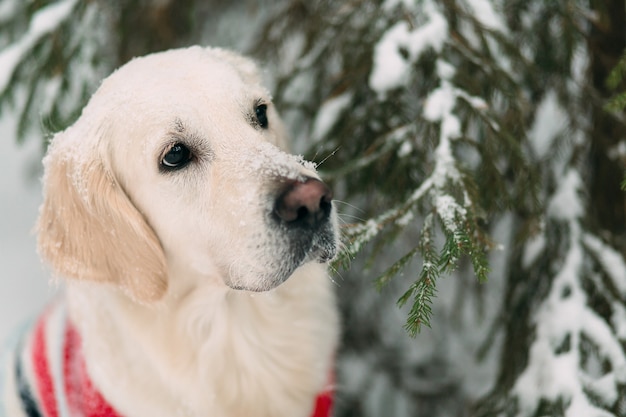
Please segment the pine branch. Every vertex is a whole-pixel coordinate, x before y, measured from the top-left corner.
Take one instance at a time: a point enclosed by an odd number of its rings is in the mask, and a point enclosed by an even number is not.
[[[421,255],[423,260],[420,274],[418,278],[400,298],[397,302],[398,306],[402,307],[410,300],[412,300],[412,306],[409,312],[405,327],[410,336],[416,336],[421,329],[422,324],[430,328],[430,321],[432,314],[432,300],[436,292],[436,282],[441,273],[441,260],[435,249],[433,230],[433,215],[429,214],[425,218],[421,235],[420,244],[398,262],[402,261],[409,256],[412,258],[418,251]]]
[[[606,84],[609,89],[614,91],[624,85],[626,74],[626,51],[611,71],[607,77]]]
[[[74,121],[99,81],[116,64],[107,60],[107,37],[99,31],[105,30],[106,15],[97,3],[72,0],[60,0],[34,8],[23,3],[13,11],[17,15],[25,14],[30,23],[24,27],[13,27],[14,34],[10,43],[0,54],[0,109],[15,108],[18,121],[16,135],[18,142],[35,126],[44,131],[44,139],[51,130],[62,130]]]

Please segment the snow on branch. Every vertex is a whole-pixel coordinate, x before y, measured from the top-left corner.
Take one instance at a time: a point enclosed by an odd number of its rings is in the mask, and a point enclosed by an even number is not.
[[[597,259],[605,272],[610,279],[613,286],[617,291],[619,296],[622,300],[626,300],[626,263],[620,253],[591,234],[585,234],[583,241],[585,245],[589,250]]]
[[[475,226],[473,203],[463,181],[453,150],[453,142],[461,136],[461,124],[454,111],[458,99],[461,98],[479,108],[484,108],[484,101],[473,97],[459,89],[455,88],[451,81],[455,72],[453,66],[440,59],[436,63],[437,74],[440,80],[440,86],[434,89],[425,100],[423,115],[425,121],[439,125],[439,141],[434,153],[433,159],[435,164],[432,172],[401,206],[387,212],[375,219],[370,219],[356,231],[349,250],[354,254],[359,251],[364,244],[374,239],[385,226],[393,221],[403,221],[418,208],[418,204],[425,196],[429,197],[432,212],[426,216],[422,228],[420,243],[399,259],[378,278],[377,283],[380,288],[401,271],[419,253],[423,259],[420,275],[400,299],[397,303],[401,306],[413,300],[406,326],[410,334],[415,335],[423,325],[429,326],[432,300],[435,293],[436,280],[441,273],[454,271],[461,255],[466,254],[471,257],[475,272],[481,282],[486,280],[488,270],[482,242],[478,238],[479,234]],[[435,235],[433,213],[437,215],[441,223],[446,240],[442,248],[438,251],[434,239]],[[462,196],[464,201],[459,201],[453,194]]]
[[[8,47],[0,53],[0,95],[4,94],[17,68],[25,57],[29,54],[31,49],[46,35],[56,30],[63,21],[68,18],[77,2],[77,0],[61,0],[42,8],[33,15],[28,30],[19,40]]]
[[[589,306],[588,289],[584,287],[589,271],[590,254],[594,256],[605,269],[614,267],[611,278],[618,289],[622,290],[626,284],[626,277],[623,259],[613,250],[591,234],[583,232],[579,219],[582,203],[578,194],[581,184],[580,176],[574,169],[570,169],[561,182],[550,202],[548,213],[552,220],[564,225],[569,235],[567,251],[563,263],[554,277],[547,297],[540,305],[533,320],[536,330],[536,337],[530,348],[528,363],[513,387],[512,394],[517,400],[518,416],[535,416],[542,401],[564,403],[565,417],[590,416],[615,416],[609,411],[618,399],[618,387],[626,382],[626,359],[620,341],[607,321]],[[624,326],[624,309],[615,311],[614,318]]]
[[[565,416],[614,416],[610,412],[606,411],[590,400],[587,392],[592,393],[598,402],[605,407],[611,407],[617,399],[617,385],[625,383],[626,369],[626,358],[623,353],[619,342],[606,322],[587,306],[587,295],[582,286],[584,255],[581,243],[582,235],[579,224],[573,221],[569,225],[570,237],[569,242],[570,247],[561,270],[554,279],[548,297],[538,311],[534,321],[536,328],[536,339],[531,346],[528,365],[523,373],[518,378],[512,392],[518,399],[520,416],[533,416],[542,400],[553,402],[563,400],[566,405]],[[585,349],[585,343],[591,343],[598,351],[596,361],[606,361],[610,366],[611,371],[598,374],[598,365],[588,365],[586,370],[581,364],[585,363],[583,356],[593,354]]]
[[[400,21],[387,30],[374,49],[374,66],[369,79],[369,86],[383,98],[388,91],[405,85],[410,77],[411,64],[417,61],[423,52],[431,48],[438,52],[442,49],[444,43],[448,37],[448,22],[437,9],[431,1],[425,1],[423,7],[423,12],[428,16],[428,20],[425,24],[414,30],[410,30],[408,23],[404,21]],[[403,55],[402,51],[406,51],[407,57]]]
[[[18,37],[0,52],[0,109],[4,106],[15,107],[18,121],[15,134],[18,141],[23,140],[27,131],[35,125],[43,129],[44,137],[51,132],[64,129],[74,121],[98,83],[114,64],[111,60],[112,44],[109,37],[111,20],[110,13],[103,3],[72,0],[59,0],[34,11],[23,2],[11,13],[30,19],[27,28],[15,23],[13,30]]]
[[[430,300],[438,276],[455,270],[464,256],[470,259],[478,281],[485,281],[488,273],[486,253],[493,245],[486,232],[495,213],[519,203],[529,213],[535,213],[535,177],[517,174],[530,172],[519,135],[519,121],[524,119],[524,108],[516,100],[525,96],[499,64],[486,59],[495,43],[505,42],[500,35],[498,11],[483,0],[451,2],[386,0],[383,7],[362,7],[362,3],[346,3],[335,10],[343,19],[332,19],[330,25],[305,24],[303,30],[293,30],[305,39],[299,43],[291,77],[280,81],[277,97],[287,97],[296,115],[305,121],[310,110],[314,116],[308,130],[314,141],[309,153],[333,155],[322,166],[324,176],[338,182],[352,198],[362,198],[370,203],[367,219],[344,227],[346,246],[339,259],[346,266],[359,253],[370,247],[370,259],[386,252],[385,248],[400,236],[420,229],[421,236],[393,261],[384,260],[378,285],[384,285],[414,262],[415,270],[402,303],[413,301],[409,333],[428,321]],[[269,35],[256,45],[262,50],[277,51],[287,43]],[[285,13],[276,23],[303,27],[303,22],[293,22]],[[479,41],[486,26],[494,44]],[[293,100],[293,91],[306,91]],[[278,58],[274,52],[264,52],[271,59]],[[307,83],[308,89],[293,88]],[[481,22],[473,15],[481,13]]]

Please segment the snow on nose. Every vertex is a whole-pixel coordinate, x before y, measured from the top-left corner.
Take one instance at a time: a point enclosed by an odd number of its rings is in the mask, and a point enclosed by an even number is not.
[[[257,178],[264,178],[274,180],[278,179],[297,180],[302,180],[309,176],[315,175],[316,165],[312,162],[306,161],[302,157],[286,153],[274,145],[266,142],[259,142],[247,149],[239,152],[244,152],[244,155],[239,154],[239,159],[243,155],[243,160],[240,159],[239,164],[247,174]]]

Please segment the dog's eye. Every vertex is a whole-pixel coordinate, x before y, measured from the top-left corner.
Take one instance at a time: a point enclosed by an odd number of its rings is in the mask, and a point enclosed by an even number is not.
[[[267,105],[265,104],[261,104],[256,107],[255,111],[258,124],[261,128],[266,129],[268,126],[267,109]]]
[[[192,154],[188,147],[180,143],[175,143],[170,149],[164,157],[161,163],[165,169],[178,169],[182,168],[188,164],[191,160]]]

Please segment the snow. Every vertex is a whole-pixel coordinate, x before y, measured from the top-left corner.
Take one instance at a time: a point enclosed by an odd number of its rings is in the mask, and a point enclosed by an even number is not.
[[[556,137],[568,123],[567,115],[558,102],[558,98],[555,92],[551,90],[545,94],[535,113],[535,119],[529,132],[529,139],[534,151],[539,158],[546,157]]]
[[[422,198],[434,185],[433,176],[435,175],[433,174],[421,184],[419,188],[415,190],[407,201],[407,203],[413,204]]]
[[[618,399],[618,393],[615,384],[615,377],[612,373],[596,380],[584,378],[582,378],[585,388],[592,393],[597,398],[606,400],[603,405],[609,407]]]
[[[437,66],[437,71],[441,81],[441,85],[430,93],[426,99],[423,110],[423,118],[433,123],[440,122],[440,139],[434,153],[435,167],[429,179],[433,182],[434,189],[432,195],[437,212],[448,232],[456,232],[458,221],[466,218],[466,209],[456,202],[455,198],[445,193],[444,188],[449,181],[456,182],[460,181],[461,176],[456,166],[456,161],[452,151],[452,140],[459,138],[461,134],[461,125],[459,119],[453,112],[458,97],[462,96],[462,91],[454,87],[450,80],[454,75],[454,68],[447,62],[438,59]],[[465,195],[465,204],[472,205],[468,195]]]
[[[519,399],[520,415],[525,416],[533,415],[541,399],[555,400],[562,396],[567,400],[580,397],[582,391],[577,374],[579,359],[578,343],[579,343],[581,307],[585,305],[585,296],[577,282],[582,263],[582,249],[578,241],[580,232],[573,220],[570,240],[571,245],[562,269],[554,279],[548,299],[540,308],[534,320],[537,331],[536,339],[531,346],[528,365],[516,382],[513,391]],[[560,355],[555,352],[566,337],[570,337],[571,350]],[[565,288],[569,289],[569,296],[563,297]],[[577,409],[585,406],[576,404]],[[575,404],[573,400],[570,406]]]
[[[362,246],[371,240],[377,235],[381,228],[379,224],[381,223],[381,219],[368,219],[365,223],[359,226],[359,235],[351,245],[352,246],[351,251],[355,253],[359,252]]]
[[[408,78],[409,62],[400,54],[400,49],[406,42],[410,34],[407,22],[399,22],[387,31],[376,46],[374,52],[374,66],[369,81],[370,88],[375,91],[381,96],[385,95],[387,91],[401,87],[405,84]]]
[[[620,280],[615,286],[622,291],[626,283],[626,268],[620,256],[594,236],[584,234],[578,221],[583,207],[576,193],[580,185],[580,179],[577,171],[569,170],[549,204],[548,211],[553,218],[566,224],[569,230],[569,248],[563,264],[554,278],[548,296],[533,319],[536,326],[536,338],[531,347],[528,365],[516,382],[513,391],[519,397],[520,416],[529,416],[534,414],[542,398],[551,401],[563,399],[566,405],[565,416],[576,417],[585,415],[606,416],[611,415],[590,402],[585,392],[593,392],[598,401],[606,407],[612,407],[618,397],[617,386],[626,371],[626,359],[619,340],[607,322],[587,305],[587,298],[582,282],[585,260],[585,247],[595,254],[604,268],[612,268],[612,280]],[[612,320],[617,323],[618,334],[624,334],[626,313],[623,308],[615,310]],[[590,352],[584,360],[580,351],[583,337],[597,348],[597,356]],[[569,340],[569,348],[560,352],[565,340]],[[605,373],[603,362],[609,363],[609,371]],[[537,243],[534,252],[545,243]]]
[[[425,100],[423,115],[425,119],[434,122],[441,121],[441,138],[455,139],[461,136],[461,125],[457,117],[453,113],[457,101],[460,97],[478,111],[486,110],[488,106],[484,99],[468,94],[467,92],[455,87],[451,81],[455,74],[455,68],[447,62],[440,59],[436,62],[437,73],[441,81],[440,86],[431,92]]]
[[[611,247],[603,243],[601,240],[590,234],[584,234],[584,242],[587,248],[595,255],[605,272],[611,280],[612,283],[619,292],[622,297],[626,299],[626,264],[621,254]]]
[[[30,23],[28,36],[39,37],[55,29],[64,19],[68,17],[76,2],[76,0],[63,0],[49,5],[36,12],[33,16]]]
[[[286,153],[271,143],[260,141],[255,144],[246,152],[240,152],[234,157],[237,159],[244,158],[245,163],[241,164],[246,168],[241,172],[247,175],[261,175],[269,177],[280,177],[288,179],[302,180],[302,174],[299,167],[302,166],[311,171],[315,172],[316,164],[306,160],[300,155],[294,155]]]
[[[417,61],[423,52],[431,48],[437,52],[441,51],[445,42],[448,37],[448,27],[447,20],[436,10],[432,4],[426,3],[425,11],[429,16],[429,21],[424,25],[409,34],[407,46],[411,58],[413,62]]]
[[[467,92],[460,90],[457,91],[458,96],[462,98],[466,101],[476,110],[480,111],[487,110],[489,107],[487,103],[483,98],[469,95]],[[499,130],[498,126],[492,125],[492,127],[495,131]]]
[[[617,385],[626,371],[626,361],[620,340],[626,337],[626,310],[617,302],[612,302],[611,326],[588,305],[587,296],[582,284],[583,274],[587,274],[589,253],[600,265],[621,297],[626,296],[626,264],[621,254],[592,234],[583,232],[579,222],[584,214],[584,204],[580,195],[583,183],[579,172],[572,168],[565,168],[564,157],[558,156],[552,172],[558,181],[554,192],[547,205],[547,220],[553,220],[566,226],[569,231],[569,246],[564,262],[554,277],[548,297],[539,307],[533,321],[536,327],[536,338],[531,347],[528,365],[516,382],[513,393],[518,396],[522,416],[534,415],[541,400],[555,401],[561,398],[566,406],[565,417],[592,416],[613,416],[601,409],[597,405],[611,408],[618,397]],[[541,159],[549,156],[555,140],[567,126],[567,116],[562,108],[554,91],[548,91],[536,111],[536,116],[529,134],[531,145],[537,157]],[[525,244],[522,262],[527,269],[546,247],[544,234],[539,235]],[[597,348],[596,352],[582,354],[583,338]],[[570,347],[564,352],[559,350],[567,339]],[[591,402],[585,392],[592,392],[597,404]],[[602,285],[600,277],[592,277],[597,285]],[[609,364],[607,373],[604,364]]]
[[[427,120],[434,123],[441,122],[440,131],[440,141],[435,151],[435,158],[436,164],[432,176],[434,184],[437,189],[443,189],[447,180],[457,181],[460,179],[460,175],[455,165],[455,159],[452,153],[451,144],[451,140],[459,137],[461,133],[461,128],[459,120],[453,113],[458,95],[458,91],[449,81],[442,79],[440,86],[431,92],[425,101],[423,112],[423,117]],[[449,70],[445,64],[439,66],[443,75],[451,75]]]
[[[538,234],[530,238],[525,242],[523,255],[522,258],[522,264],[523,268],[528,269],[534,262],[538,257],[544,250],[546,246],[546,241],[545,237],[542,233],[538,233]]]
[[[39,109],[39,114],[49,114],[51,111],[56,99],[58,98],[61,88],[63,80],[61,76],[55,76],[46,83],[44,88],[42,102]]]
[[[612,304],[613,310],[613,314],[611,318],[611,322],[615,330],[615,335],[618,339],[622,341],[626,340],[626,308],[621,303],[617,302]]]
[[[402,158],[408,156],[413,150],[413,146],[409,140],[402,142],[401,146],[398,149],[397,153],[398,157]]]
[[[19,41],[11,45],[0,53],[0,93],[5,91],[17,67],[23,58],[28,52],[42,37],[56,29],[69,15],[78,0],[62,0],[51,4],[42,8],[33,15],[27,33],[22,36]]]
[[[454,76],[456,72],[454,66],[447,62],[439,58],[436,63],[436,68],[438,76],[442,79],[447,80],[451,80]]]
[[[472,15],[486,28],[499,31],[505,33],[507,33],[506,25],[501,17],[494,9],[491,2],[488,0],[466,0],[472,11]]]
[[[609,157],[614,160],[626,160],[626,141],[622,140],[609,150]]]
[[[422,114],[427,121],[440,124],[440,140],[435,152],[435,166],[431,175],[414,193],[408,201],[414,202],[420,198],[428,191],[432,192],[433,202],[446,229],[452,232],[456,230],[456,219],[466,216],[466,209],[456,202],[454,198],[443,191],[448,181],[457,182],[461,179],[452,151],[451,141],[461,136],[461,123],[453,111],[459,96],[480,112],[488,107],[483,99],[472,96],[454,86],[452,80],[456,71],[453,65],[439,58],[436,63],[437,74],[441,81],[440,86],[433,90],[425,99]],[[448,36],[447,21],[431,1],[424,2],[423,13],[426,17],[426,22],[412,31],[407,21],[400,21],[388,29],[375,47],[373,68],[369,80],[369,87],[377,93],[383,99],[390,90],[404,86],[410,77],[411,65],[416,62],[424,51],[431,49],[440,53]],[[412,151],[411,143],[404,141],[398,151],[398,156],[406,156]],[[496,25],[497,19],[494,10],[490,8],[491,14],[487,16],[491,25]],[[483,1],[475,0],[473,7],[485,10],[487,6]],[[386,7],[396,7],[400,2],[386,2]]]
[[[435,204],[438,214],[442,221],[445,228],[450,232],[456,231],[457,227],[456,219],[460,218],[465,218],[466,210],[458,204],[452,196],[446,195],[437,195],[435,198]]]
[[[448,28],[447,21],[436,8],[432,2],[426,1],[423,7],[423,12],[428,18],[427,22],[414,30],[410,30],[409,24],[404,21],[400,21],[386,31],[374,49],[374,58],[373,67],[369,80],[369,87],[378,93],[379,97],[385,97],[388,91],[404,86],[408,80],[411,64],[417,61],[425,50],[432,49],[440,53],[448,36]],[[408,57],[404,57],[401,51],[405,51]]]
[[[580,323],[581,329],[587,337],[597,344],[600,356],[609,361],[612,369],[620,369],[626,367],[626,359],[620,345],[619,341],[615,338],[611,329],[607,323],[591,309],[586,308],[582,308],[581,318]]]
[[[441,135],[451,139],[455,139],[461,137],[461,125],[459,119],[455,115],[449,114],[443,118],[441,126]]]
[[[440,142],[435,151],[435,158],[436,164],[431,177],[436,188],[441,189],[443,188],[448,180],[455,182],[460,180],[460,174],[456,168],[455,163],[455,159],[452,153],[451,145],[449,139],[442,134],[441,137]]]
[[[425,102],[423,113],[425,119],[434,122],[442,120],[445,117],[451,114],[456,102],[457,96],[453,87],[448,81],[443,81],[441,86],[430,93]]]
[[[316,172],[318,165],[318,164],[312,161],[305,159],[303,155],[292,155],[292,156],[297,164],[302,165],[304,168],[314,172]]]
[[[327,100],[318,111],[313,125],[312,136],[312,140],[319,140],[328,134],[328,133],[334,126],[347,107],[350,105],[352,98],[352,94],[348,92]]]
[[[408,8],[414,7],[415,5],[413,0],[385,0],[385,1],[382,7],[385,12],[390,12],[394,9],[400,5],[403,5]]]
[[[415,217],[415,213],[413,211],[409,211],[395,221],[398,226],[404,227],[408,226],[414,218]]]
[[[580,199],[578,193],[582,186],[582,181],[579,174],[574,170],[569,170],[562,181],[548,205],[547,211],[549,216],[558,220],[567,221],[582,217],[584,212],[584,208]]]

